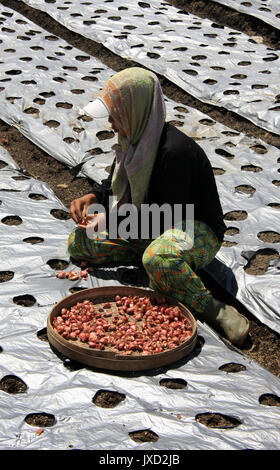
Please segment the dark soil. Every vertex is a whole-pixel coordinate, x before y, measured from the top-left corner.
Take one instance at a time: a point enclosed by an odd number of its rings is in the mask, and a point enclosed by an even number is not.
[[[182,389],[186,387],[187,386],[187,382],[183,379],[177,378],[179,379],[164,379],[160,380],[160,385],[170,389]]]
[[[3,377],[0,381],[0,390],[1,390],[7,393],[12,394],[22,393],[26,392],[27,388],[28,388],[24,381],[18,377],[13,375],[8,375]]]
[[[269,264],[272,260],[277,259],[278,259],[279,255],[277,251],[269,248],[264,248],[266,249],[261,249],[257,251],[254,255],[248,262],[244,269],[247,274],[260,275],[265,273],[269,266]]]
[[[244,344],[239,349],[244,353],[267,369],[272,373],[279,377],[280,377],[280,335],[262,323],[235,298],[219,286],[208,274],[202,271],[199,274],[204,283],[214,296],[216,298],[229,304],[234,306],[239,312],[247,317],[250,323],[249,335]],[[262,262],[262,268],[267,267],[267,262],[265,258]],[[260,271],[261,260],[257,267],[258,275]]]
[[[63,260],[56,259],[52,259],[48,261],[47,262],[47,263],[52,269],[57,270],[63,270],[67,268],[69,264],[67,261]]]
[[[146,429],[148,430],[142,430],[131,432],[129,433],[129,437],[133,440],[138,443],[147,442],[155,442],[157,441],[159,436],[155,433],[153,431]]]
[[[14,277],[14,273],[11,271],[0,271],[0,283],[2,282],[6,282],[10,280]]]
[[[36,302],[36,300],[32,295],[26,294],[24,295],[17,296],[13,298],[13,302],[18,305],[26,307],[30,307],[34,305]]]
[[[70,213],[63,210],[57,209],[52,209],[50,212],[52,216],[60,220],[67,220],[71,218]]]
[[[193,14],[202,18],[207,18],[220,25],[226,26],[233,29],[238,30],[250,36],[262,36],[264,44],[265,44],[272,48],[280,48],[280,37],[279,30],[256,18],[250,15],[247,15],[224,5],[220,5],[214,2],[207,0],[169,0],[171,4],[178,8]]]
[[[85,178],[78,178],[72,175],[67,166],[59,162],[35,145],[21,134],[13,127],[8,125],[0,120],[0,141],[5,138],[7,142],[3,145],[9,152],[19,166],[28,172],[29,175],[50,185],[56,195],[64,204],[68,208],[72,200],[82,196],[87,193],[92,191],[93,182]],[[52,215],[57,218],[62,215],[62,211],[58,209],[54,209]],[[63,187],[59,186],[63,183]],[[68,213],[65,217],[67,219]]]
[[[218,428],[229,429],[234,428],[241,424],[241,421],[233,417],[225,415],[218,413],[213,413],[205,412],[207,413],[202,413],[197,415],[196,417],[196,421],[208,427],[213,428]]]
[[[92,191],[94,182],[86,178],[77,177],[63,164],[57,161],[22,135],[13,127],[0,120],[0,144],[6,148],[20,167],[26,171],[25,176],[14,177],[20,179],[30,176],[48,183],[56,195],[68,210],[72,200]],[[261,323],[240,303],[217,285],[214,280],[205,274],[201,273],[203,281],[216,297],[233,305],[250,320],[250,327],[249,338],[240,350],[274,374],[280,377],[280,335]],[[173,5],[203,18],[207,17],[219,25],[225,25],[243,32],[251,36],[262,36],[265,44],[274,49],[280,47],[280,32],[259,20],[207,0],[170,0]],[[132,65],[139,65],[119,57],[111,52],[102,45],[85,38],[55,22],[51,17],[16,0],[0,0],[1,4],[14,9],[45,29],[51,34],[62,38],[70,44],[91,56],[96,57],[116,72]],[[193,107],[208,115],[210,120],[214,120],[228,126],[236,131],[245,133],[261,139],[265,142],[280,148],[280,137],[258,127],[239,115],[222,108],[203,103],[179,88],[163,77],[159,76],[164,92],[166,96],[184,105]],[[275,255],[274,251],[264,250],[255,255],[248,263],[246,269],[251,274],[260,275],[266,271],[270,261]],[[151,431],[143,430],[130,434],[131,438],[143,442],[157,439]],[[65,260],[49,260],[48,264],[54,269],[65,269]],[[246,212],[236,212],[227,215],[229,220],[239,220],[247,216]],[[68,213],[57,209],[51,213],[55,217],[64,220],[70,217]],[[38,243],[43,241],[34,237],[24,240],[30,243]],[[261,171],[260,167],[247,167],[243,170],[250,171]],[[8,275],[1,272],[0,282],[8,281]],[[199,347],[203,347],[204,340],[200,336],[197,343]],[[20,223],[11,218],[14,214],[10,214],[8,223]],[[266,234],[261,236],[276,238],[279,234]],[[230,370],[223,369],[227,372],[237,372],[232,365]],[[213,171],[218,174],[224,170],[218,168]],[[243,188],[242,191],[252,191],[252,188]],[[275,180],[274,184],[279,187],[280,181]],[[78,290],[82,288],[74,288],[70,291]],[[29,300],[24,298],[23,304]],[[263,151],[260,145],[259,153]]]
[[[30,237],[23,239],[23,243],[24,242],[32,244],[36,244],[41,243],[45,240],[43,238],[39,237]]]
[[[246,369],[246,367],[245,366],[241,364],[235,363],[231,362],[233,363],[228,363],[221,366],[219,369],[220,370],[224,371],[228,373],[236,373],[241,371],[245,371]]]
[[[22,223],[22,219],[20,217],[16,216],[5,216],[1,221],[3,224],[8,225],[20,225]]]
[[[272,394],[264,394],[260,396],[259,399],[260,404],[267,406],[280,406],[280,397]]]
[[[95,395],[92,400],[95,405],[104,408],[112,408],[116,406],[124,400],[125,400],[125,395],[121,393],[113,391],[107,390],[99,390]]]
[[[69,30],[54,20],[47,14],[43,12],[32,8],[17,0],[0,0],[2,4],[17,11],[54,35],[62,38],[74,47],[78,48],[84,52],[97,58],[106,65],[117,72],[127,67],[140,64],[124,59],[111,52],[101,44],[89,39]],[[262,34],[265,42],[269,47],[274,48],[280,47],[280,33],[274,28],[267,26],[262,22],[247,15],[237,13],[233,10],[211,2],[207,0],[202,1],[196,0],[172,0],[169,2],[183,10],[188,11],[202,17],[208,17],[218,24],[226,24],[251,36],[258,36]],[[241,132],[251,134],[273,145],[280,147],[280,138],[277,134],[270,133],[256,126],[249,121],[235,113],[222,108],[218,108],[209,104],[203,103],[187,93],[162,76],[158,75],[165,94],[168,97],[185,105],[191,106],[210,116],[213,119]],[[230,23],[230,17],[233,22],[232,26]]]
[[[41,341],[48,342],[47,328],[45,327],[43,328],[37,332],[37,336]]]
[[[56,420],[55,421],[55,417],[51,414],[46,413],[42,412],[44,413],[34,413],[28,414],[25,418],[25,422],[30,425],[32,426],[41,427],[49,427],[54,425]]]

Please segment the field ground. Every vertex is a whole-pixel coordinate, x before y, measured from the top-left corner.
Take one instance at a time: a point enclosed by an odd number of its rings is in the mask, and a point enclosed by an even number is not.
[[[92,191],[92,182],[85,178],[78,178],[72,175],[68,167],[55,160],[23,136],[14,128],[0,120],[0,144],[6,148],[19,166],[24,169],[32,176],[49,184],[56,195],[68,209],[72,200]],[[274,332],[266,326],[262,324],[243,306],[224,291],[210,278],[203,273],[203,280],[216,296],[238,307],[239,311],[247,316],[250,321],[250,331],[248,341],[240,350],[267,369],[276,376],[280,377],[280,335]],[[171,0],[173,5],[202,17],[207,17],[216,22],[239,30],[251,36],[262,35],[265,42],[269,47],[279,49],[280,43],[280,32],[260,21],[217,4],[203,0],[192,0],[187,2],[182,0]],[[0,0],[0,4],[14,9],[51,33],[60,37],[88,54],[96,57],[113,70],[118,71],[128,66],[134,65],[131,61],[127,61],[115,55],[101,45],[68,30],[43,12],[31,8],[16,0]],[[208,115],[213,119],[241,132],[252,135],[270,144],[280,148],[280,137],[257,127],[245,119],[232,112],[203,103],[183,91],[163,77],[159,77],[161,81],[164,93],[170,98],[181,103],[195,108]],[[64,187],[60,186],[63,181]]]

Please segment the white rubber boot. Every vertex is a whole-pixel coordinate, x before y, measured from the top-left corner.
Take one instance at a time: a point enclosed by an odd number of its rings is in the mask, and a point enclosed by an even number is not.
[[[240,346],[243,344],[247,337],[250,325],[248,319],[242,315],[233,307],[222,302],[212,298],[210,302],[207,306],[204,312],[199,314],[199,319],[207,323],[214,328],[217,327],[221,330],[224,336],[228,339],[235,345]]]

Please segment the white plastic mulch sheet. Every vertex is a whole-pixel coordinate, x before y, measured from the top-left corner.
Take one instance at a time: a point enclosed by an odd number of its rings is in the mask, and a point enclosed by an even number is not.
[[[165,2],[151,1],[134,3],[129,0],[121,0],[90,2],[76,1],[65,4],[64,0],[57,0],[53,2],[42,2],[38,0],[24,0],[28,5],[45,11],[56,20],[72,30],[101,43],[119,56],[133,60],[161,74],[192,95],[205,102],[224,107],[245,117],[258,126],[275,133],[279,133],[279,98],[280,88],[278,79],[280,51],[274,50],[259,43],[260,37],[255,40],[240,32],[218,25],[207,19],[203,19],[181,11]]]
[[[240,300],[256,317],[276,331],[280,332],[279,320],[280,314],[279,308],[280,300],[279,282],[280,270],[280,239],[279,224],[280,210],[279,187],[280,151],[274,147],[260,141],[253,143],[251,138],[231,131],[222,131],[225,135],[219,138],[199,141],[199,145],[203,148],[208,155],[215,173],[217,186],[221,201],[226,224],[228,228],[223,246],[218,253],[214,262],[206,268],[216,279],[220,284]],[[244,271],[251,265],[253,271],[253,263],[256,258],[266,256],[267,266],[262,262],[263,269],[256,275],[250,274],[250,270]]]
[[[61,450],[74,449],[124,450],[249,449],[278,449],[280,441],[279,432],[279,407],[268,406],[269,400],[279,394],[279,379],[238,351],[225,345],[211,328],[199,323],[199,343],[190,356],[170,366],[146,372],[132,373],[120,373],[84,367],[55,352],[44,338],[47,317],[54,304],[69,293],[70,288],[105,284],[117,285],[121,283],[113,269],[104,281],[96,272],[86,281],[58,280],[55,269],[48,264],[52,260],[69,261],[66,249],[67,235],[74,225],[72,221],[56,219],[50,212],[65,209],[46,184],[31,178],[24,178],[7,152],[0,148],[2,165],[0,172],[0,236],[1,242],[0,325],[0,405],[1,411],[0,448],[4,450]],[[95,395],[103,390],[120,393],[123,399],[116,407],[101,408],[94,403]],[[231,428],[210,428],[198,421],[204,413],[213,422],[222,416]],[[136,443],[130,433],[147,430],[155,442]],[[48,428],[41,424],[33,426],[28,422],[29,415],[42,416],[52,420]],[[165,379],[181,383],[182,389],[171,389],[164,386]],[[13,380],[21,380],[20,389],[12,386]],[[17,217],[17,225],[11,225],[11,217]],[[229,362],[231,369],[239,372],[227,372]],[[11,388],[4,388],[8,380]],[[3,278],[10,273],[11,279]],[[75,267],[69,263],[68,269]]]
[[[2,21],[4,25],[0,31],[1,51],[0,110],[1,118],[14,126],[23,134],[34,142],[52,156],[69,166],[74,167],[90,159],[93,165],[93,157],[102,154],[103,179],[106,174],[105,169],[113,159],[111,149],[114,136],[106,120],[98,120],[93,123],[91,118],[84,116],[81,108],[97,95],[102,86],[113,72],[103,67],[102,63],[70,46],[64,41],[48,33],[31,22],[27,21],[24,17],[1,5],[0,8]]]
[[[86,121],[80,110],[98,91],[114,72],[92,57],[85,56],[62,40],[49,35],[17,13],[2,7],[2,17],[6,18],[5,29],[18,31],[1,31],[3,62],[0,66],[3,70],[0,97],[0,108],[1,118],[18,128],[23,134],[56,158],[73,168],[83,162],[82,173],[99,182],[108,175],[106,168],[111,164],[113,157],[112,147],[117,138],[111,134],[107,120]],[[225,237],[226,243],[208,269],[221,285],[234,295],[258,318],[273,329],[279,332],[279,247],[279,175],[280,151],[272,146],[227,128],[194,109],[166,99],[167,120],[174,122],[184,132],[195,139],[206,151],[215,173],[223,210],[233,220],[225,220],[231,231]],[[244,270],[249,260],[262,250],[267,250],[271,256],[265,273],[259,276],[248,275]],[[82,79],[98,77],[95,81]],[[79,56],[87,59],[79,60]]]
[[[213,0],[214,2],[222,4],[232,8],[242,13],[248,14],[260,19],[265,22],[274,27],[280,30],[280,8],[278,0],[254,0],[250,1],[234,0]]]

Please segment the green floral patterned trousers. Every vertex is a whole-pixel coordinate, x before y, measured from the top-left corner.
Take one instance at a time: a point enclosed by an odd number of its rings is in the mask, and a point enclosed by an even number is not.
[[[191,239],[187,239],[185,231],[178,229],[168,230],[154,240],[141,239],[129,240],[120,238],[112,241],[106,236],[93,239],[88,238],[85,230],[80,228],[75,229],[69,236],[68,247],[69,252],[73,259],[87,261],[92,264],[107,265],[113,263],[124,264],[142,262],[149,277],[149,287],[158,292],[174,297],[190,308],[199,313],[203,312],[211,298],[211,294],[197,275],[196,271],[208,265],[214,258],[221,246],[221,242],[217,238],[214,232],[205,224],[199,221],[194,221]]]

